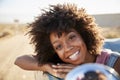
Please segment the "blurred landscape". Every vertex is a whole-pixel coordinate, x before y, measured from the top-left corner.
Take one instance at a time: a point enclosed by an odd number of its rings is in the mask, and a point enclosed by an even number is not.
[[[29,80],[27,79],[32,80],[34,80],[34,72],[32,71],[33,72],[23,70],[18,67],[15,64],[14,66],[14,61],[16,58],[17,57],[20,55],[27,54],[33,54],[33,50],[31,46],[29,45],[29,41],[27,36],[25,36],[26,26],[27,25],[22,24],[18,25],[20,24],[15,25],[17,24],[0,24],[0,80]]]
[[[18,66],[14,65],[14,61],[16,58],[17,57],[24,54],[34,54],[33,46],[29,44],[30,40],[28,36],[26,35],[24,35],[28,32],[29,28],[28,30],[28,24],[22,24],[15,20],[15,22],[10,24],[5,24],[1,23],[0,26],[0,80],[35,80],[35,72],[33,71],[28,71],[20,69]],[[109,38],[120,38],[120,26],[119,24],[117,25],[112,26],[108,25],[103,25],[101,22],[100,25],[102,28],[102,32],[104,37]],[[39,79],[39,80],[43,80],[42,75]],[[100,18],[97,18],[97,20],[99,19],[100,21]],[[104,22],[107,22],[105,19]],[[120,22],[120,19],[119,20]],[[98,22],[99,24],[99,21]]]
[[[109,38],[116,38],[120,37],[120,13],[115,13],[117,14],[106,14],[92,15],[95,17],[96,21],[96,22],[98,25],[98,26],[102,27],[102,31],[104,32],[102,32],[104,37]]]
[[[21,55],[28,54],[35,54],[34,52],[34,48],[30,43],[30,39],[28,35],[25,34],[29,31],[27,22],[28,23],[30,23],[38,16],[36,15],[40,15],[42,10],[40,9],[45,9],[50,5],[61,3],[73,3],[78,5],[78,7],[83,8],[85,8],[87,12],[88,13],[92,14],[95,18],[96,19],[96,23],[102,28],[102,33],[104,37],[109,38],[120,38],[120,4],[119,6],[120,0],[50,0],[52,1],[46,0],[0,0],[0,80],[48,80],[42,74],[42,72],[32,71],[27,71],[22,69],[15,65],[14,64],[15,58]],[[107,7],[106,5],[107,3]]]

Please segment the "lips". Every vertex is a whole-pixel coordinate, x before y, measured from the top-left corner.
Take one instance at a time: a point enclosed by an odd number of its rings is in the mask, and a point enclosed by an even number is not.
[[[78,54],[81,52],[77,51],[74,53],[70,56],[69,55],[69,59],[74,60],[76,60],[78,58]]]

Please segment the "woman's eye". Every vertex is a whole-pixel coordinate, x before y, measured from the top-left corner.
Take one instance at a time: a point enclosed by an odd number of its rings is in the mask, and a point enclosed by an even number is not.
[[[58,50],[62,49],[62,45],[58,45],[54,48],[57,50]]]
[[[75,35],[71,35],[69,38],[71,40],[73,40],[77,37]]]

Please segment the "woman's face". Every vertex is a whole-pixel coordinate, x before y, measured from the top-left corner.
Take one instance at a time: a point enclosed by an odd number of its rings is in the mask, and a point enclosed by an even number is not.
[[[50,39],[54,49],[59,57],[60,57],[61,60],[67,63],[75,64],[78,65],[76,64],[81,64],[85,62],[85,57],[88,51],[87,50],[86,45],[83,40],[81,36],[74,30],[69,31],[71,32],[66,33],[62,33],[62,34],[59,38],[57,34],[58,33],[51,33],[50,35]]]

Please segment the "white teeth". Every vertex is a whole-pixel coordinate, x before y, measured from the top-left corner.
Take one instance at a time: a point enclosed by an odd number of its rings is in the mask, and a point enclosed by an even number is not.
[[[79,51],[75,52],[73,55],[69,56],[70,59],[73,60],[77,59],[77,55],[79,54]]]

